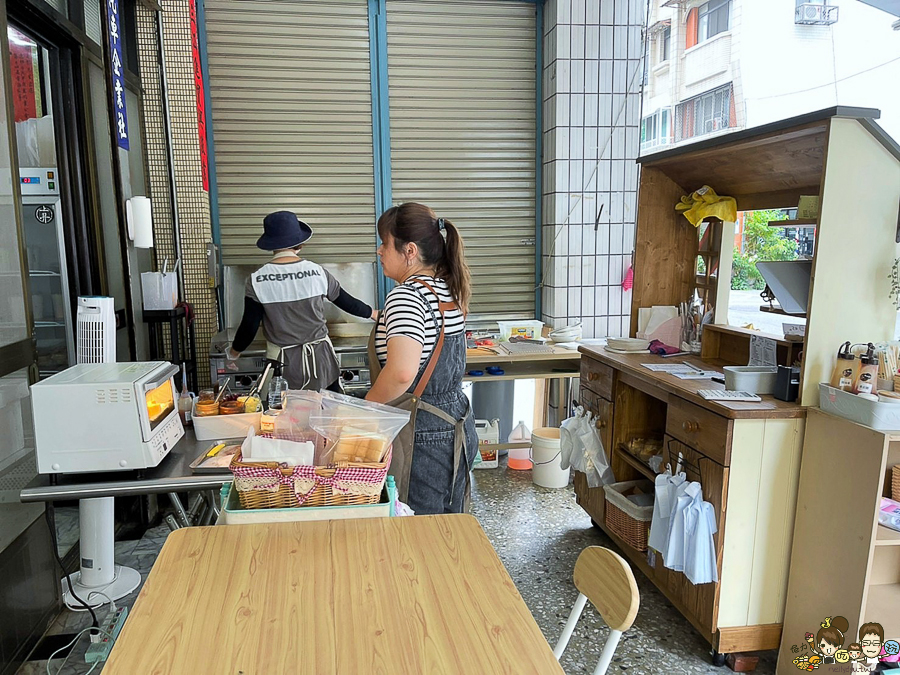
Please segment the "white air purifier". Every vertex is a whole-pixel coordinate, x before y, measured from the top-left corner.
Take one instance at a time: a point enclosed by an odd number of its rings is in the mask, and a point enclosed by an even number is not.
[[[116,358],[116,323],[113,297],[92,296],[78,297],[76,327],[76,363],[99,363],[114,362]]]

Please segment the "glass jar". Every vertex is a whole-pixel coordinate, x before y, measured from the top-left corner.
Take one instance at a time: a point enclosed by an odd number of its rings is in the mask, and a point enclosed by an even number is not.
[[[219,414],[224,415],[240,414],[244,412],[244,403],[236,400],[232,401],[224,401],[219,404]]]
[[[195,408],[194,415],[198,417],[214,416],[219,414],[219,407],[213,399],[211,400],[198,400],[195,404]]]

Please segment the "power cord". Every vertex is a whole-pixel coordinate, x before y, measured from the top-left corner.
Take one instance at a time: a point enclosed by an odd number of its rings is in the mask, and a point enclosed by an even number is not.
[[[65,567],[59,555],[57,538],[55,528],[50,515],[50,509],[45,507],[45,517],[50,534],[53,553],[56,560],[65,577],[70,592],[73,598],[90,613],[92,620],[92,625],[89,630],[93,630],[100,634],[99,623],[95,612],[91,606],[90,606],[76,594],[68,572]]]
[[[55,675],[60,675],[68,660],[74,650],[74,646],[77,642],[86,632],[94,630],[94,627],[88,627],[79,632],[69,643],[53,652],[47,661],[46,666],[46,671],[47,675],[52,675],[50,668],[52,660],[61,652],[71,647],[72,649],[66,657],[63,662],[57,670]],[[108,639],[113,639],[111,635],[97,628],[97,633],[105,635]],[[92,672],[100,661],[96,661],[94,665],[85,675]]]

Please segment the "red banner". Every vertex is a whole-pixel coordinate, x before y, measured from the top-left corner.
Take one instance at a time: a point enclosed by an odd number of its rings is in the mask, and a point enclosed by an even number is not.
[[[11,75],[14,103],[15,121],[19,122],[38,117],[35,85],[36,63],[35,48],[19,40],[9,39]]]
[[[190,19],[192,50],[192,55],[197,111],[198,127],[203,189],[208,192],[209,188],[208,153],[206,121],[205,100],[202,69],[200,57],[198,24],[197,19],[196,0],[190,0]]]

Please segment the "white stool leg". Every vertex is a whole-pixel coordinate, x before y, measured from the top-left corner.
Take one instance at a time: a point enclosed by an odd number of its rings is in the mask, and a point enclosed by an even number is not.
[[[605,644],[597,665],[594,671],[593,675],[605,675],[616,649],[622,634],[620,631],[610,629],[610,634]]]
[[[574,631],[574,629],[583,611],[587,601],[587,597],[583,594],[579,593],[578,597],[556,646],[553,653],[557,660],[559,660],[567,645]]]

